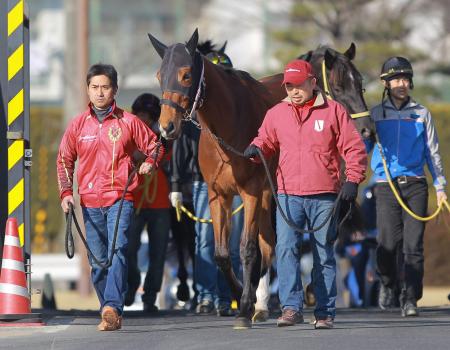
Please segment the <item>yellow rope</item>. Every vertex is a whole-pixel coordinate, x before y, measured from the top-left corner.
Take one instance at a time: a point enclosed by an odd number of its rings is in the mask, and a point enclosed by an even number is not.
[[[212,223],[212,219],[210,219],[198,218],[179,202],[178,201],[176,209],[177,215],[177,220],[180,221],[181,219],[181,211],[185,213],[189,218],[197,222],[204,223]],[[232,216],[238,213],[244,206],[243,202],[241,205],[232,212]]]
[[[327,78],[326,73],[326,71],[325,58],[322,62],[322,74],[324,89],[324,91],[328,99],[332,100],[331,93],[329,87]]]
[[[450,213],[450,206],[447,200],[441,201],[438,207],[435,212],[431,215],[426,217],[422,217],[416,214],[411,210],[407,206],[402,199],[394,185],[388,169],[386,160],[383,153],[380,142],[377,140],[377,144],[381,157],[383,166],[386,176],[389,185],[394,195],[398,202],[405,211],[411,216],[417,220],[422,221],[427,221],[431,220],[437,216],[443,208],[445,204],[445,206]]]
[[[139,203],[137,207],[136,214],[139,214],[145,200],[146,201],[148,205],[153,203],[155,199],[157,191],[157,180],[156,171],[152,171],[151,174],[143,175],[144,177],[144,183],[136,189],[142,191],[142,195]],[[154,185],[153,188],[152,196],[150,198],[148,194],[150,183],[152,183],[152,180]]]

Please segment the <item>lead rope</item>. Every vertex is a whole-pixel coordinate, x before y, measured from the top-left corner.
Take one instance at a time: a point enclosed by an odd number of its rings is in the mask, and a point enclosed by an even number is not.
[[[276,203],[277,207],[281,214],[284,221],[292,228],[297,231],[301,234],[313,233],[323,228],[330,219],[336,214],[339,207],[339,203],[341,194],[339,193],[333,205],[333,210],[331,210],[322,224],[315,228],[309,229],[305,229],[298,226],[293,222],[287,218],[287,216],[284,212],[279,203],[275,187],[272,180],[269,168],[263,154],[258,147],[258,154],[264,167],[271,189],[272,195]],[[228,144],[220,137],[216,135],[208,128],[203,128],[207,130],[210,134],[222,147],[238,156],[244,157],[244,153],[238,150],[232,146]],[[341,221],[338,225],[339,227],[350,217],[353,204],[354,203],[350,203],[349,210]]]
[[[69,203],[69,210],[66,214],[66,223],[65,246],[66,255],[69,259],[73,258],[75,252],[72,228],[72,221],[74,222],[79,236],[88,253],[88,255],[102,270],[108,269],[112,264],[113,257],[116,252],[115,249],[118,232],[118,228],[123,204],[126,193],[131,182],[138,169],[135,167],[129,175],[123,192],[119,204],[114,230],[111,253],[106,263],[104,264],[93,254],[85,238],[82,233],[78,220],[74,212],[74,208],[72,203]],[[162,143],[158,142],[154,156],[154,163],[156,166],[156,160]],[[152,169],[153,173],[157,169]]]
[[[72,203],[69,203],[69,210],[66,214],[66,224],[65,247],[66,254],[69,259],[73,258],[75,252],[73,235],[72,230],[72,221],[74,222],[79,236],[83,243],[88,253],[88,254],[101,269],[108,269],[112,264],[113,257],[115,253],[115,248],[118,231],[119,222],[123,204],[124,199],[129,186],[133,178],[137,171],[135,167],[129,176],[120,200],[115,225],[111,252],[109,258],[105,264],[99,261],[99,260],[92,252],[85,238],[82,233],[78,220],[74,212],[74,208]]]
[[[444,205],[450,213],[450,205],[447,200],[441,201],[438,206],[434,213],[426,217],[422,217],[413,212],[406,204],[401,197],[394,185],[389,170],[387,166],[387,162],[383,153],[381,144],[376,133],[376,143],[379,150],[382,161],[383,166],[386,176],[387,181],[396,199],[400,205],[410,216],[419,221],[429,221],[436,217],[444,208]]]

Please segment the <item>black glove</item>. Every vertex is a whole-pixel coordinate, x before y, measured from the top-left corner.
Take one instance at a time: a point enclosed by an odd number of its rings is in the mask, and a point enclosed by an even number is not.
[[[245,149],[244,153],[244,157],[249,158],[256,158],[254,157],[258,156],[258,152],[259,148],[256,146],[252,144]]]
[[[349,201],[353,201],[356,199],[358,192],[358,184],[353,182],[347,181],[343,184],[343,185],[341,189],[341,199],[344,200]]]

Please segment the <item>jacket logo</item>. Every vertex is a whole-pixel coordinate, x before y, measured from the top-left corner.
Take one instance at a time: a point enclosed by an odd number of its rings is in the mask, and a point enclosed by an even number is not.
[[[108,135],[109,139],[113,142],[117,142],[120,138],[122,134],[122,131],[120,127],[112,126],[111,126],[108,131]]]
[[[80,136],[79,139],[81,142],[89,142],[93,141],[98,137],[95,135],[84,135],[86,136]]]
[[[314,125],[314,130],[318,132],[322,132],[324,127],[324,120],[315,120]]]

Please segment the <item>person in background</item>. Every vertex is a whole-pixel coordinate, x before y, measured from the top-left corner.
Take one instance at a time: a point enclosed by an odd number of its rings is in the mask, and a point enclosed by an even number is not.
[[[91,255],[88,256],[91,267],[91,278],[100,303],[101,320],[97,330],[104,331],[114,331],[121,328],[123,307],[127,286],[127,267],[128,230],[133,212],[133,192],[138,184],[137,175],[133,176],[126,192],[125,186],[133,168],[132,155],[137,149],[144,154],[145,158],[138,169],[139,174],[148,174],[158,167],[164,153],[164,147],[158,143],[156,134],[137,117],[116,106],[115,98],[118,88],[117,72],[111,64],[95,64],[89,68],[86,79],[88,96],[90,101],[88,108],[72,120],[65,131],[60,144],[56,162],[58,183],[62,209],[66,214],[74,204],[73,190],[75,163],[78,159],[77,177],[78,189],[85,227],[87,243],[92,253],[102,264],[106,264],[111,252],[116,220],[119,219],[116,244],[111,265],[105,269],[96,263]],[[119,210],[122,194],[124,199],[120,215]]]
[[[129,230],[128,271],[128,289],[125,300],[125,305],[131,305],[134,301],[136,292],[141,282],[141,275],[138,266],[137,254],[141,244],[141,233],[145,227],[147,231],[149,244],[148,255],[148,267],[143,286],[144,293],[142,297],[144,312],[155,312],[159,310],[155,304],[157,295],[161,288],[166,252],[169,239],[170,223],[170,217],[169,186],[167,177],[168,171],[168,157],[170,153],[166,151],[166,157],[157,171],[150,174],[139,176],[139,185],[133,192],[135,200],[134,205],[135,210]],[[132,105],[132,112],[151,129],[155,134],[159,135],[158,121],[160,113],[160,107],[159,98],[149,93],[144,93],[137,97]],[[142,161],[145,157],[138,152],[134,156],[136,163]]]
[[[433,178],[433,184],[436,191],[438,205],[447,198],[445,187],[447,183],[444,175],[437,134],[431,115],[428,109],[410,97],[410,91],[413,87],[413,70],[410,62],[405,57],[391,57],[383,63],[380,77],[384,86],[382,102],[371,110],[371,116],[374,121],[390,175],[400,195],[410,209],[419,216],[426,216],[428,201],[428,188],[424,167],[426,163]],[[397,201],[388,183],[379,148],[375,147],[371,162],[376,184],[375,190],[378,234],[377,261],[377,270],[381,280],[379,299],[379,307],[383,309],[395,306],[396,287],[402,270],[404,274],[400,294],[401,315],[405,317],[418,315],[417,302],[422,297],[424,266],[423,241],[425,222],[417,220],[405,212]],[[396,256],[401,243],[403,257]],[[370,151],[375,144],[368,142],[367,146]],[[398,269],[398,260],[403,261]]]

